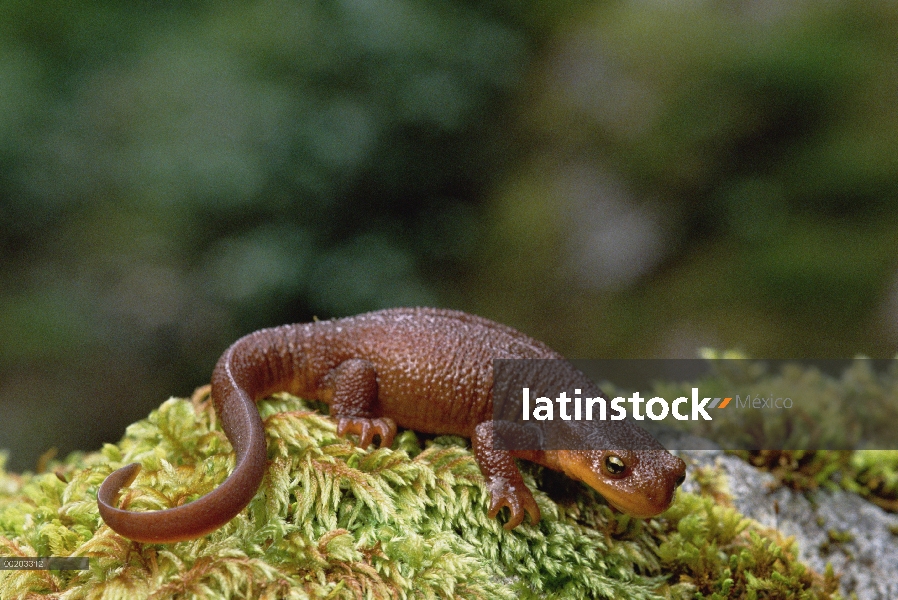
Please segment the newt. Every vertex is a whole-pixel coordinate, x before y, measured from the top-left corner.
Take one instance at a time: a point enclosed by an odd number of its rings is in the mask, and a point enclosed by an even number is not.
[[[254,497],[267,470],[266,436],[255,401],[279,391],[327,403],[340,435],[357,434],[360,447],[368,447],[377,436],[382,447],[391,446],[398,426],[432,434],[454,434],[471,438],[473,452],[491,496],[488,514],[495,518],[504,506],[511,512],[504,528],[513,530],[528,514],[533,525],[541,519],[539,509],[514,460],[519,457],[562,472],[593,487],[617,510],[639,517],[652,517],[666,510],[685,475],[685,462],[669,453],[645,431],[627,421],[614,421],[602,430],[610,450],[504,450],[494,447],[492,382],[493,359],[563,359],[561,355],[544,344],[508,326],[459,311],[424,308],[396,308],[332,320],[263,329],[242,337],[227,349],[215,365],[211,380],[211,401],[237,457],[234,470],[215,490],[185,505],[159,511],[137,512],[119,509],[114,501],[122,488],[131,484],[141,468],[136,462],[113,471],[98,490],[99,512],[107,525],[122,536],[138,542],[161,543],[194,539],[215,530],[234,518]],[[649,450],[626,450],[628,440],[649,441]]]

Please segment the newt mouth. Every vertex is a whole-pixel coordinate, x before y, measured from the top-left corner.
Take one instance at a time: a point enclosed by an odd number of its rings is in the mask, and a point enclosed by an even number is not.
[[[664,512],[672,504],[673,496],[672,492],[668,500],[662,503],[656,502],[651,498],[635,496],[628,494],[621,494],[616,490],[610,490],[606,488],[603,490],[598,490],[612,507],[618,511],[639,518],[649,518],[654,517]]]

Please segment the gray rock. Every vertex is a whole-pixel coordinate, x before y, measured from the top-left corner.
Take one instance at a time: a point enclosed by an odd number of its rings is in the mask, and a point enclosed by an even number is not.
[[[757,469],[735,457],[716,450],[676,452],[684,459],[700,466],[717,466],[725,474],[735,508],[744,515],[796,539],[801,560],[819,573],[824,573],[827,563],[831,563],[835,572],[841,576],[840,592],[848,597],[853,593],[861,600],[895,600],[898,596],[898,536],[889,528],[898,528],[898,515],[888,513],[857,495],[843,491],[819,490],[808,496],[785,488],[775,489],[775,478],[769,473]],[[687,479],[683,489],[693,492],[699,491],[695,482]]]

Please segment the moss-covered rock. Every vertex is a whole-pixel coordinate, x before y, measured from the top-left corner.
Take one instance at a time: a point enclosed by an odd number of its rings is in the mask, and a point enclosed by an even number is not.
[[[170,399],[144,420],[130,426],[123,441],[95,453],[73,455],[48,465],[48,473],[16,475],[0,471],[0,556],[90,556],[89,571],[0,571],[0,595],[3,599],[63,595],[67,598],[390,598],[831,598],[837,584],[833,575],[819,576],[797,561],[792,542],[704,496],[680,492],[675,504],[657,519],[641,520],[613,513],[592,490],[534,466],[525,467],[525,480],[534,490],[544,518],[537,527],[526,524],[509,533],[486,515],[488,500],[480,472],[464,440],[445,436],[421,442],[415,432],[401,432],[392,448],[363,450],[336,436],[333,423],[310,403],[282,394],[259,404],[268,437],[270,468],[262,486],[248,508],[222,528],[202,538],[173,544],[140,544],[124,539],[102,524],[96,506],[96,488],[111,471],[128,462],[141,462],[144,470],[119,501],[131,510],[156,510],[189,502],[219,485],[233,466],[231,449],[207,400]]]

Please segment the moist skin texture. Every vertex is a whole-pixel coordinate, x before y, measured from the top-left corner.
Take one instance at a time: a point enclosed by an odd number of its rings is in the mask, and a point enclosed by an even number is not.
[[[398,426],[432,434],[455,434],[472,438],[473,451],[491,495],[489,515],[494,518],[504,506],[511,512],[505,529],[514,529],[528,514],[535,525],[540,519],[539,509],[514,460],[520,457],[562,472],[595,488],[617,509],[641,518],[661,514],[672,502],[675,490],[685,476],[685,462],[671,455],[643,430],[625,421],[612,422],[590,435],[589,448],[606,447],[614,450],[503,450],[493,447],[492,395],[493,359],[560,359],[564,358],[540,342],[499,323],[457,311],[423,308],[398,308],[340,319],[264,329],[241,338],[223,353],[212,374],[211,391],[215,410],[236,454],[236,468],[216,490],[188,504],[161,511],[133,512],[116,508],[117,493],[134,480],[141,466],[133,463],[114,471],[99,488],[98,501],[101,517],[115,532],[135,541],[157,543],[194,539],[217,529],[238,514],[254,496],[267,470],[266,438],[255,402],[279,390],[328,403],[339,435],[356,434],[363,448],[379,437],[380,446],[391,446]],[[571,367],[572,384],[600,392],[586,377]],[[559,436],[580,436],[575,426],[561,421]]]

